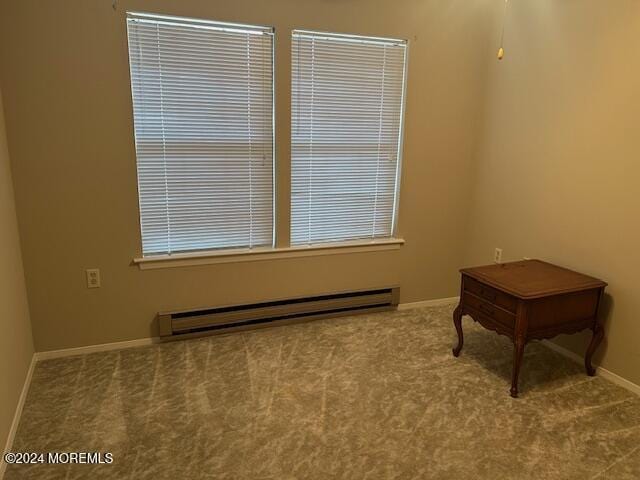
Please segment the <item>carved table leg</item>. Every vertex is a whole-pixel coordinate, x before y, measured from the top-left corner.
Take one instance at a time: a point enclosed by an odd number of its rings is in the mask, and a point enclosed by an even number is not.
[[[510,393],[513,398],[518,398],[518,381],[519,373],[522,362],[524,352],[525,342],[523,337],[517,337],[514,342],[514,357],[512,373],[512,383]]]
[[[458,344],[453,350],[453,356],[458,357],[463,346],[464,340],[463,341],[462,318],[462,308],[459,304],[453,312],[453,321],[457,332],[458,338]]]
[[[592,339],[587,349],[585,356],[585,368],[588,376],[595,376],[595,369],[592,365],[592,357],[594,353],[602,341],[604,337],[604,329],[600,324],[596,322],[592,330],[593,334]]]

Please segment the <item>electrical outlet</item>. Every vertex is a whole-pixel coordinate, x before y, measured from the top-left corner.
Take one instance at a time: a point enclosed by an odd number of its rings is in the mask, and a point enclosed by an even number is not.
[[[501,263],[502,263],[502,249],[500,248],[495,248],[494,255],[494,262],[498,264]]]
[[[100,270],[98,269],[87,269],[86,274],[87,288],[101,288]]]

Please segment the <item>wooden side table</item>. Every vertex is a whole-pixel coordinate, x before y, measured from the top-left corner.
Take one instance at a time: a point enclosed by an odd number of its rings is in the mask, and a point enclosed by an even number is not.
[[[548,339],[560,334],[569,334],[590,328],[594,334],[585,355],[585,366],[588,376],[596,374],[591,362],[593,354],[604,337],[604,331],[596,316],[602,294],[607,284],[598,279],[538,260],[527,260],[516,262],[461,269],[462,279],[460,302],[453,314],[453,320],[458,336],[458,344],[453,350],[454,356],[458,357],[463,346],[462,316],[467,314],[484,327],[511,338],[514,343],[511,396],[518,398],[518,378],[526,342],[535,339]]]

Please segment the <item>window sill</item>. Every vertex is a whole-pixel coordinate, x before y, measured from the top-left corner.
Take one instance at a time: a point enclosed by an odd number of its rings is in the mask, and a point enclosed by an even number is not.
[[[397,250],[406,242],[400,238],[391,238],[366,242],[350,242],[323,244],[301,247],[271,248],[211,251],[152,256],[136,258],[132,261],[142,270],[182,267],[214,264],[243,262],[330,255]]]

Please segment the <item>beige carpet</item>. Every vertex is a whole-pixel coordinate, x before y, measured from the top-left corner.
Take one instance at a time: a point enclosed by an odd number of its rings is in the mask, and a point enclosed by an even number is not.
[[[587,378],[580,367],[539,344],[528,345],[521,380],[521,399],[509,397],[510,341],[475,326],[468,317],[463,321],[467,332],[463,354],[456,360],[450,352],[455,339],[450,306],[336,319],[134,349],[45,361],[37,365],[13,451],[113,452],[112,465],[9,465],[5,479],[203,479],[412,479],[640,479],[640,398],[600,378]]]

